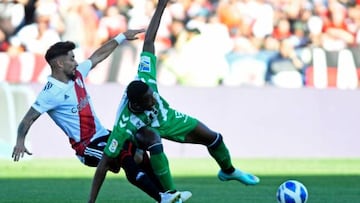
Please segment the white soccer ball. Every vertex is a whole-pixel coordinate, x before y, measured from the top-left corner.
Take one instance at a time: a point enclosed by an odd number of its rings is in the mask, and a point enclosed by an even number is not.
[[[277,201],[280,203],[306,203],[308,198],[308,192],[305,186],[300,182],[296,180],[287,180],[279,186],[276,196],[277,196]]]

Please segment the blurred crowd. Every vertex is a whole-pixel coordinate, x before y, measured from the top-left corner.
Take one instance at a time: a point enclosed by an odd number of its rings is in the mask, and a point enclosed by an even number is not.
[[[358,47],[360,40],[360,0],[171,0],[163,18],[158,34],[156,48],[159,64],[159,83],[166,85],[204,86],[209,87],[224,85],[232,86],[240,85],[263,86],[269,84],[281,87],[301,87],[307,84],[306,70],[312,63],[312,49],[316,47],[328,52],[336,52],[344,49]],[[0,0],[0,51],[12,56],[27,52],[43,55],[48,47],[59,40],[69,40],[75,42],[84,58],[105,41],[128,29],[146,28],[158,0]],[[136,40],[126,45],[133,47],[135,52],[139,53],[142,40]]]

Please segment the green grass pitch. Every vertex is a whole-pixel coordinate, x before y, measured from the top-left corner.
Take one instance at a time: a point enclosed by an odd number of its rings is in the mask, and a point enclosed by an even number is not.
[[[194,203],[276,203],[275,194],[278,186],[287,179],[296,179],[302,182],[307,187],[309,194],[308,203],[353,203],[360,202],[360,159],[234,159],[234,165],[258,175],[261,179],[261,183],[256,186],[245,186],[235,181],[225,182],[219,181],[216,176],[218,168],[215,162],[211,159],[180,159],[170,158],[169,160],[176,185],[181,190],[190,190],[194,196],[187,202]],[[23,160],[17,163],[7,160],[0,160],[0,202],[38,203],[61,202],[67,203],[86,202],[95,168],[84,167],[75,159],[68,159],[46,160],[41,159]],[[119,174],[113,174],[109,172],[99,195],[98,202],[103,203],[121,202],[126,203],[146,203],[155,201],[127,182],[122,170]]]

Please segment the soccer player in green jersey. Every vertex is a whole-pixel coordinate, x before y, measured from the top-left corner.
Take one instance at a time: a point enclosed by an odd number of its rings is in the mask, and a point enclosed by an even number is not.
[[[129,153],[134,153],[128,146],[136,149],[127,143],[133,143],[134,139],[134,134],[139,130],[138,125],[132,122],[132,112],[128,110],[122,112],[121,106],[116,119],[116,123],[113,129],[116,132],[112,132],[116,138],[112,142],[108,142],[111,146],[106,147],[106,153],[105,151],[97,167],[92,185],[90,196],[88,202],[95,202],[99,191],[107,172],[110,168],[112,162],[117,159],[120,159],[121,163],[131,161],[133,161],[128,159],[130,158],[124,159],[124,157],[128,157]],[[169,203],[181,201],[184,202],[192,196],[191,192],[185,191],[180,192],[175,190],[168,168],[164,173],[166,177],[164,180],[160,180],[161,186],[156,185],[149,181],[147,183],[144,187],[148,188],[153,184],[154,190],[147,193],[161,203]],[[159,0],[158,4],[145,35],[145,40],[143,48],[145,52],[154,53],[154,44],[155,38],[163,12],[169,0]],[[126,169],[126,175],[132,177],[136,176],[134,182],[138,182],[142,179],[146,178],[146,174],[139,172],[139,167],[133,164]],[[147,157],[145,152],[144,157],[134,157],[137,163],[143,163],[142,159]],[[159,171],[152,171],[158,176],[164,172],[157,170]],[[156,199],[153,191],[157,191],[158,196]],[[151,166],[155,165],[152,160],[150,160]],[[164,188],[166,192],[158,192],[160,191],[164,191]],[[170,183],[170,185],[163,183]],[[139,133],[143,133],[140,130]],[[167,168],[168,164],[166,164]]]
[[[200,121],[195,118],[172,109],[165,99],[160,96],[156,81],[156,60],[154,43],[156,34],[161,18],[158,14],[163,12],[164,8],[159,9],[159,5],[162,5],[169,0],[159,0],[158,6],[146,32],[138,70],[137,79],[133,81],[129,84],[120,104],[117,114],[116,122],[111,135],[106,146],[102,159],[99,164],[96,171],[92,188],[92,192],[97,193],[104,178],[101,174],[107,169],[108,161],[118,156],[122,149],[123,143],[130,139],[136,142],[140,148],[145,149],[150,152],[150,161],[154,171],[165,189],[173,190],[176,189],[171,176],[168,160],[164,153],[161,138],[163,138],[181,143],[186,143],[201,144],[207,147],[210,154],[216,161],[220,168],[218,177],[221,181],[236,180],[246,185],[255,185],[259,183],[260,179],[254,175],[235,168],[232,164],[230,153],[223,141],[221,134],[210,129]],[[182,195],[180,199],[184,199]]]

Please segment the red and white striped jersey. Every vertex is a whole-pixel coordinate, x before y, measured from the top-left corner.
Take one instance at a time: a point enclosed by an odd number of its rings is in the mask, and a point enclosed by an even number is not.
[[[35,102],[32,106],[34,109],[41,113],[47,112],[51,118],[63,131],[68,137],[73,149],[76,151],[76,154],[82,156],[87,145],[94,139],[108,134],[107,130],[100,122],[95,113],[90,96],[86,90],[83,78],[87,77],[92,65],[90,60],[87,60],[78,65],[76,72],[74,81],[70,81],[66,84],[50,76],[48,77],[48,81],[43,90],[39,94]]]

